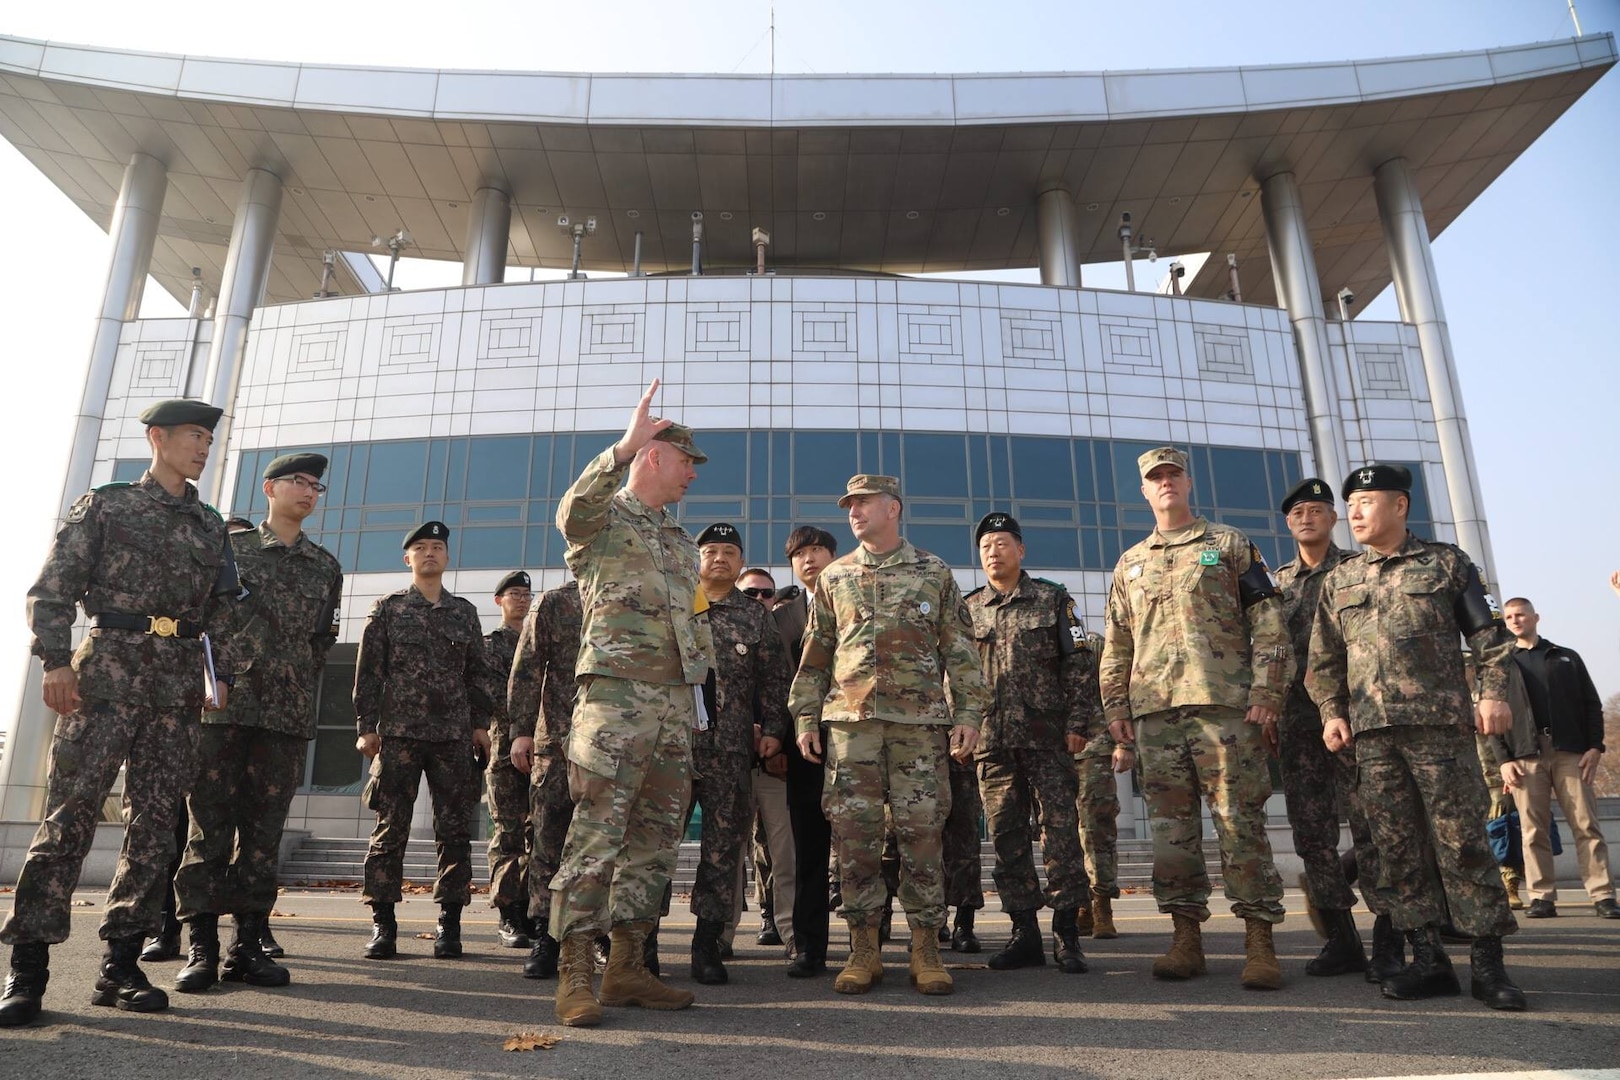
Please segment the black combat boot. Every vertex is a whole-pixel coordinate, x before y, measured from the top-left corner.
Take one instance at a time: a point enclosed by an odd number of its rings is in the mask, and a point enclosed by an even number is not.
[[[1053,958],[1060,971],[1071,974],[1086,973],[1088,966],[1079,943],[1079,913],[1077,908],[1055,909],[1052,920],[1053,940]]]
[[[1317,909],[1327,931],[1326,941],[1319,954],[1306,964],[1306,974],[1314,976],[1332,976],[1368,970],[1368,962],[1364,946],[1349,909]]]
[[[878,942],[880,946],[889,942],[892,937],[893,907],[893,897],[885,898],[879,923]]]
[[[756,939],[757,944],[763,946],[781,946],[783,942],[774,918],[774,905],[769,899],[762,905],[760,929]]]
[[[108,940],[100,975],[95,984],[91,1000],[94,1005],[112,1006],[122,1010],[137,1012],[157,1012],[168,1007],[168,998],[165,992],[152,986],[137,964],[143,938],[139,935]]]
[[[643,941],[643,967],[656,978],[661,978],[661,969],[658,952],[658,939],[660,924],[655,920]],[[724,959],[729,959],[732,955],[729,947],[722,942],[721,949],[721,954]]]
[[[41,1014],[43,997],[49,977],[48,966],[49,945],[45,943],[25,943],[13,945],[9,973],[0,1002],[0,1027],[16,1027],[32,1024]]]
[[[548,979],[557,977],[560,947],[558,942],[545,930],[539,930],[533,940],[532,947],[523,969],[523,977],[534,979]]]
[[[706,985],[722,985],[728,983],[728,974],[719,957],[719,938],[724,926],[720,921],[698,918],[691,946],[691,975],[695,982]]]
[[[942,909],[942,920],[937,932],[938,941],[943,945],[950,947],[952,940],[952,931],[949,916],[949,905]]]
[[[441,904],[441,911],[437,924],[433,948],[434,959],[460,958],[463,954],[460,924],[462,905],[456,904]]]
[[[959,907],[957,911],[950,939],[950,946],[954,951],[962,953],[977,953],[981,951],[981,945],[974,931],[975,908]]]
[[[1521,1011],[1527,1008],[1526,996],[1509,978],[1505,970],[1502,943],[1500,936],[1480,936],[1473,939],[1471,949],[1471,995],[1494,1010]]]
[[[188,962],[175,977],[175,989],[184,993],[200,993],[215,985],[219,979],[220,944],[218,934],[218,915],[211,914],[197,914],[188,922],[189,946]]]
[[[371,905],[373,909],[373,934],[365,949],[363,954],[366,959],[391,959],[397,955],[397,924],[394,904],[377,902]]]
[[[1412,948],[1413,959],[1401,972],[1381,982],[1382,996],[1400,1000],[1411,1000],[1460,994],[1460,985],[1450,960],[1444,951],[1437,926],[1427,926],[1406,933]]]
[[[272,933],[270,917],[266,917],[263,921],[260,937],[261,949],[264,955],[273,959],[279,959],[285,957],[285,950],[276,939]]]
[[[290,984],[290,972],[265,954],[262,945],[262,926],[268,917],[263,914],[237,914],[235,918],[235,934],[227,952],[222,973],[223,980],[261,987],[281,987]]]
[[[158,935],[152,938],[146,945],[140,956],[142,962],[154,963],[177,959],[181,954],[181,943],[182,925],[176,917],[173,909],[166,907],[163,913],[163,925]]]
[[[1372,956],[1365,975],[1366,981],[1379,984],[1401,972],[1405,965],[1405,952],[1403,939],[1400,933],[1393,928],[1391,917],[1386,913],[1377,916],[1374,923]]]
[[[794,978],[810,978],[824,973],[827,969],[825,953],[815,954],[806,949],[800,949],[793,958],[787,969],[787,976]]]
[[[501,917],[497,929],[498,938],[502,946],[515,949],[526,949],[530,947],[531,941],[527,929],[527,920],[519,903],[502,906],[499,910]]]
[[[989,958],[988,965],[993,970],[1008,970],[1031,966],[1040,966],[1045,964],[1044,948],[1036,910],[1009,912],[1013,925],[1011,938],[1003,949]]]

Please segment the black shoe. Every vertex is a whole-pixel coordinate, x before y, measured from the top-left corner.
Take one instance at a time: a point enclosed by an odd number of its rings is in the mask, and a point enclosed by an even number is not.
[[[691,946],[691,975],[695,982],[706,985],[725,985],[728,981],[728,974],[720,959],[719,936],[724,926],[720,921],[698,918]]]
[[[814,956],[805,952],[801,952],[793,958],[787,969],[787,976],[794,978],[811,978],[825,973],[827,969],[825,957]]]
[[[1364,946],[1349,909],[1316,909],[1327,931],[1327,939],[1318,955],[1306,964],[1306,974],[1314,976],[1333,976],[1355,972],[1362,972],[1368,970],[1368,961]]]
[[[9,974],[0,1001],[0,1028],[25,1026],[34,1022],[41,1015],[43,996],[49,979],[48,964],[49,945],[44,942],[13,945]]]
[[[177,959],[181,954],[181,938],[182,926],[172,912],[164,911],[163,926],[158,935],[149,941],[140,955],[140,961],[149,963],[162,962]]]
[[[1525,918],[1536,919],[1556,917],[1557,913],[1556,907],[1553,901],[1543,898],[1532,900],[1525,912]]]
[[[374,903],[373,908],[374,932],[363,953],[365,959],[391,959],[397,955],[397,924],[394,911],[394,905],[390,903]]]
[[[942,911],[942,920],[938,930],[938,941],[943,945],[950,947],[952,940],[952,932],[948,905]]]
[[[1393,928],[1391,917],[1387,913],[1376,916],[1374,925],[1372,955],[1366,971],[1366,981],[1379,984],[1401,972],[1405,966],[1405,951],[1402,935]]]
[[[1525,995],[1509,978],[1505,971],[1501,938],[1497,936],[1481,936],[1474,939],[1471,951],[1471,993],[1474,998],[1486,1004],[1492,1009],[1506,1011],[1523,1011],[1527,1006]]]
[[[559,943],[547,933],[543,931],[534,938],[529,956],[524,965],[523,974],[525,978],[538,979],[550,979],[558,976]]]
[[[879,925],[879,945],[887,944],[892,940],[893,911],[892,901],[888,901],[882,910]]]
[[[760,929],[755,942],[762,946],[781,946],[783,942],[771,911],[767,910],[762,913]]]
[[[655,922],[652,928],[645,937],[643,944],[643,967],[655,978],[661,978],[661,967],[659,957],[659,925]],[[722,947],[722,956],[729,959],[731,954],[730,945]]]
[[[1045,962],[1044,948],[1036,910],[1009,912],[1013,925],[1012,934],[1005,948],[988,958],[988,966],[995,970],[1008,970],[1031,966],[1042,966]]]
[[[977,953],[981,951],[981,945],[974,932],[974,908],[957,908],[953,929],[949,936],[950,946],[954,951],[962,953]],[[941,935],[946,931],[942,924]]]
[[[1053,959],[1061,972],[1071,974],[1085,973],[1089,969],[1079,943],[1078,908],[1067,908],[1054,911],[1052,920],[1053,938]]]
[[[1620,919],[1620,904],[1612,897],[1594,902],[1595,913],[1599,918],[1612,919]]]
[[[527,930],[527,921],[518,904],[504,906],[499,909],[501,917],[497,929],[498,940],[503,947],[515,949],[528,949],[532,943]]]
[[[1460,985],[1449,957],[1444,953],[1437,927],[1430,926],[1407,932],[1407,938],[1412,947],[1413,959],[1401,972],[1380,983],[1383,996],[1399,1000],[1413,1000],[1441,996],[1452,996],[1460,993]]]
[[[460,922],[462,906],[458,904],[441,904],[441,913],[437,922],[433,947],[433,955],[435,959],[449,959],[460,958],[463,954]]]
[[[197,993],[205,991],[219,982],[220,943],[217,930],[218,916],[213,914],[198,914],[190,921],[188,962],[175,977],[175,990],[185,993]]]
[[[108,940],[99,976],[95,983],[91,1000],[92,1004],[136,1012],[157,1012],[168,1007],[168,998],[165,992],[152,986],[137,964],[143,938],[137,936],[128,938]]]
[[[243,914],[235,916],[236,929],[234,938],[227,952],[222,973],[223,981],[240,982],[251,986],[271,988],[287,986],[290,982],[290,972],[265,954],[262,945],[262,925],[268,918],[263,914]]]
[[[285,950],[279,943],[273,935],[270,924],[270,920],[267,916],[264,920],[260,935],[261,949],[264,955],[273,959],[284,958],[286,954]]]

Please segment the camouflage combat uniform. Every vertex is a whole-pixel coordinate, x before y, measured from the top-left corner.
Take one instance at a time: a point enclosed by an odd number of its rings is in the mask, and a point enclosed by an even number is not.
[[[196,630],[210,634],[217,672],[232,671],[227,634],[238,587],[223,520],[189,485],[181,496],[170,495],[148,472],[137,483],[105,485],[81,497],[71,509],[28,596],[28,619],[34,636],[31,650],[48,672],[71,664],[77,672],[81,708],[55,720],[45,813],[17,882],[13,908],[0,934],[7,944],[60,943],[70,935],[71,895],[92,842],[104,800],[126,762],[124,793],[130,810],[122,849],[109,889],[99,935],[106,941],[156,934],[175,845],[175,818],[194,777],[200,713],[204,703],[204,649]],[[70,644],[77,603],[88,613],[181,619],[192,636],[167,636],[113,628],[91,629],[75,652]]]
[[[946,906],[961,909],[977,910],[985,905],[982,883],[982,845],[980,824],[986,815],[977,773],[973,761],[959,762],[947,756],[947,782],[951,792],[950,809],[942,827],[942,847],[941,862]]]
[[[1310,900],[1319,909],[1349,910],[1356,901],[1337,852],[1341,806],[1349,818],[1359,880],[1369,909],[1376,911],[1374,886],[1378,875],[1377,857],[1355,791],[1355,755],[1352,747],[1331,753],[1323,742],[1321,717],[1304,689],[1312,627],[1324,580],[1346,553],[1330,542],[1321,563],[1313,569],[1297,558],[1279,567],[1275,574],[1284,596],[1284,614],[1295,659],[1295,671],[1279,721],[1279,768],[1282,776],[1286,808],[1296,852],[1304,865]]]
[[[1121,808],[1116,775],[1113,769],[1113,752],[1116,745],[1106,726],[1099,723],[1091,732],[1084,750],[1075,758],[1078,774],[1077,812],[1081,845],[1084,853],[1085,869],[1093,894],[1113,899],[1120,896],[1117,867],[1117,819]],[[1102,635],[1089,631],[1086,636],[1092,673],[1090,689],[1093,709],[1100,717],[1101,703],[1096,679],[1103,643]]]
[[[267,524],[230,535],[246,597],[237,605],[232,645],[237,677],[225,711],[203,713],[198,774],[188,802],[191,824],[185,857],[175,881],[180,916],[187,919],[196,914],[269,915],[274,905],[280,844],[290,803],[303,778],[309,740],[315,736],[314,697],[327,654],[338,635],[343,575],[336,557],[301,533],[291,546],[283,544]]]
[[[981,726],[987,696],[972,643],[972,623],[948,565],[904,541],[897,550],[879,555],[860,548],[830,564],[819,577],[799,671],[792,685],[789,706],[798,734],[812,732],[825,720],[829,728],[825,749],[828,778],[822,803],[833,827],[845,915],[852,926],[875,925],[886,894],[880,871],[886,800],[890,808],[902,860],[898,897],[915,928],[937,928],[945,919],[940,834],[951,803],[946,768],[948,728],[954,724]]]
[[[1143,783],[1154,839],[1154,891],[1160,910],[1207,921],[1210,886],[1201,843],[1200,795],[1207,801],[1217,831],[1226,894],[1237,916],[1275,923],[1283,920],[1282,887],[1266,832],[1265,802],[1271,791],[1267,748],[1261,728],[1244,720],[1250,705],[1280,709],[1293,668],[1281,603],[1257,550],[1240,531],[1198,518],[1182,528],[1153,534],[1124,553],[1114,571],[1099,678],[1106,720],[1135,720]]]
[[[691,898],[691,910],[699,919],[734,925],[737,884],[744,845],[752,834],[754,817],[750,775],[755,756],[752,728],[759,722],[763,735],[785,741],[791,737],[787,707],[789,676],[785,649],[771,616],[760,604],[735,588],[710,606],[708,616],[715,652],[715,674],[709,711],[713,721],[707,730],[692,733],[692,805],[702,807],[701,854]],[[706,702],[712,692],[705,688]]]
[[[431,798],[438,867],[432,898],[437,904],[465,906],[470,901],[472,873],[470,849],[479,791],[471,730],[488,727],[494,706],[492,677],[483,644],[481,623],[474,604],[445,590],[437,603],[431,602],[413,585],[375,601],[359,644],[354,695],[359,734],[379,733],[382,745],[371,766],[365,804],[378,814],[364,866],[364,903],[393,904],[401,899],[403,860],[420,782],[425,774]]]
[[[1023,572],[1011,591],[1003,595],[987,584],[965,597],[991,699],[976,757],[996,860],[993,877],[1005,911],[1032,911],[1046,904],[1059,911],[1089,906],[1089,891],[1079,839],[1076,807],[1078,784],[1073,760],[1065,747],[1065,735],[1085,736],[1097,722],[1095,671],[1083,631],[1067,589]],[[1038,801],[1046,885],[1044,893],[1033,861],[1032,800]]]
[[[491,721],[491,747],[487,778],[487,787],[492,829],[487,851],[490,871],[490,905],[498,910],[528,900],[530,778],[513,767],[510,757],[511,739],[505,693],[521,633],[502,625],[486,636],[486,647],[495,689],[495,709]]]
[[[571,581],[548,591],[532,605],[521,632],[508,683],[507,705],[513,739],[525,737],[534,739],[529,786],[531,835],[528,877],[528,913],[538,926],[549,927],[552,895],[550,885],[558,865],[575,807],[569,788],[567,761],[562,751],[568,739],[576,691],[575,672],[579,651],[583,617],[578,582]]]
[[[577,666],[578,694],[565,750],[575,809],[558,871],[553,879],[552,936],[560,941],[576,932],[605,933],[611,925],[655,919],[674,865],[688,795],[691,733],[697,719],[696,697],[714,659],[707,613],[698,585],[696,544],[667,508],[653,509],[619,484],[629,469],[609,447],[588,464],[559,505],[557,525],[569,543],[566,559],[581,588],[583,622]]]
[[[1347,719],[1355,738],[1359,793],[1381,864],[1376,891],[1400,931],[1444,924],[1447,903],[1454,926],[1473,936],[1503,936],[1517,929],[1484,829],[1489,803],[1473,738],[1473,707],[1457,636],[1465,634],[1478,660],[1480,698],[1505,701],[1513,641],[1468,555],[1453,545],[1423,541],[1411,535],[1389,556],[1370,550],[1346,556],[1325,580],[1313,627],[1306,687],[1324,722]],[[1429,836],[1444,890],[1433,888]]]

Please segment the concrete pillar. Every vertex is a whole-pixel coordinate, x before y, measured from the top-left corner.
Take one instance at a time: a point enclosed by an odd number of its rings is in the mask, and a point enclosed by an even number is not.
[[[1375,192],[1402,320],[1416,327],[1427,381],[1458,544],[1480,565],[1489,584],[1497,581],[1468,427],[1421,200],[1406,159],[1396,158],[1375,169]]]
[[[510,198],[507,192],[494,187],[482,187],[476,192],[471,205],[464,254],[462,285],[466,286],[503,283],[508,249],[511,212]]]
[[[1078,218],[1072,193],[1063,188],[1054,188],[1040,193],[1036,203],[1036,217],[1041,283],[1048,285],[1080,287],[1082,261],[1078,236]]]
[[[209,402],[225,410],[216,428],[214,449],[198,487],[204,500],[217,505],[221,502],[225,459],[234,413],[249,324],[265,288],[282,197],[282,182],[276,174],[259,167],[247,172],[235,216],[215,316],[215,323],[204,384]]]
[[[1295,334],[1308,422],[1317,474],[1336,489],[1344,482],[1350,464],[1327,334],[1326,314],[1303,205],[1293,173],[1279,173],[1265,180],[1261,187],[1262,210],[1271,262],[1279,299],[1287,311]],[[1352,543],[1347,524],[1342,519],[1335,531],[1336,541],[1347,547]]]

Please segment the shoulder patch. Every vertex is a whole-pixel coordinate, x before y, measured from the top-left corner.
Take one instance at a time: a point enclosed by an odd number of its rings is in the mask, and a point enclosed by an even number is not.
[[[84,520],[94,499],[94,491],[81,496],[73,505],[66,516],[66,523],[74,524]]]

